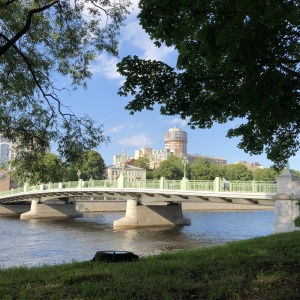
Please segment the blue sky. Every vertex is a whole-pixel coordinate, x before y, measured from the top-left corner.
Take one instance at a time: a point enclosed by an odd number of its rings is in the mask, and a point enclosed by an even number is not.
[[[136,16],[138,11],[137,6],[138,1],[134,0],[131,14],[126,21],[126,25],[121,32],[119,50],[119,58],[110,57],[105,53],[101,54],[92,67],[93,77],[88,83],[88,90],[79,89],[61,98],[64,104],[70,105],[71,110],[78,115],[86,114],[103,126],[104,133],[109,136],[112,141],[106,145],[102,144],[97,150],[102,156],[107,166],[113,163],[113,155],[118,154],[124,149],[128,155],[133,155],[134,151],[143,147],[151,147],[156,150],[164,148],[163,133],[176,125],[188,133],[188,154],[195,154],[220,157],[226,159],[228,163],[244,160],[248,162],[259,162],[265,167],[269,167],[273,163],[267,159],[265,154],[258,156],[251,156],[236,147],[240,139],[229,139],[225,137],[228,129],[235,125],[235,122],[221,125],[216,124],[212,129],[200,129],[192,130],[177,116],[168,117],[160,115],[158,107],[153,111],[145,111],[139,112],[132,116],[124,108],[130,99],[122,98],[116,94],[124,79],[116,72],[116,64],[123,57],[127,55],[137,55],[142,58],[162,60],[174,66],[176,58],[176,53],[173,48],[162,47],[156,48],[138,23]],[[298,156],[290,159],[290,167],[297,170],[300,161]]]

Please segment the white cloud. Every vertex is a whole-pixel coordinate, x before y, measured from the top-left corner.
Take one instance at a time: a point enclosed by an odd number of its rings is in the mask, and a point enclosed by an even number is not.
[[[169,55],[174,52],[174,48],[172,47],[161,46],[160,48],[157,48],[147,34],[139,24],[138,21],[132,21],[127,24],[123,32],[121,42],[122,47],[127,43],[139,50],[143,52],[139,57],[146,59],[161,60],[163,61],[168,58]]]
[[[152,140],[144,134],[137,134],[139,135],[134,135],[130,137],[120,139],[117,141],[116,142],[124,146],[133,146],[137,147],[150,146],[152,145]]]
[[[167,123],[172,124],[183,126],[186,126],[187,124],[187,120],[183,120],[179,118],[175,118],[169,121],[167,121]]]
[[[174,52],[174,48],[173,47],[169,47],[163,46],[159,48],[158,48],[151,42],[145,50],[144,55],[143,55],[145,59],[149,59],[163,61],[167,59],[170,55],[170,54]]]
[[[98,57],[94,63],[91,68],[91,72],[94,74],[102,74],[106,76],[107,78],[112,79],[122,79],[121,75],[117,72],[116,65],[118,61],[116,57],[110,57],[104,53],[99,56]]]
[[[116,126],[111,128],[106,131],[109,133],[118,133],[127,125],[123,124],[122,125]]]
[[[139,1],[135,0],[131,8],[130,7],[131,14],[127,20],[128,23],[122,29],[119,42],[119,46],[121,57],[128,55],[137,55],[143,59],[147,59],[163,61],[167,61],[175,52],[174,48],[172,47],[161,46],[160,48],[157,48],[147,34],[143,29],[136,18],[136,16],[139,10],[137,6]],[[101,74],[105,76],[110,79],[123,79],[117,71],[116,65],[119,60],[117,58],[108,56],[104,51],[95,61],[91,68],[91,72],[94,74]]]
[[[119,133],[125,126],[123,123],[122,125],[116,126],[112,128],[109,129],[108,132],[115,133]]]

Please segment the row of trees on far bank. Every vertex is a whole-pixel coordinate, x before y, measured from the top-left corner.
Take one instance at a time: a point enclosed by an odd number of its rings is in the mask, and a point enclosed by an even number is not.
[[[168,159],[161,162],[158,168],[153,170],[149,168],[150,163],[149,159],[144,157],[127,161],[126,165],[133,165],[147,170],[147,179],[158,179],[161,177],[168,179],[180,180],[184,177],[184,173],[189,180],[212,180],[217,177],[223,177],[231,181],[236,180],[247,181],[251,180],[260,181],[274,181],[283,172],[274,168],[257,169],[253,171],[249,170],[244,164],[232,164],[220,166],[203,158],[199,158],[192,162],[188,162],[184,164],[181,158],[171,155]],[[61,158],[53,153],[40,154],[40,156],[37,164],[30,166],[17,160],[12,160],[11,165],[14,169],[10,175],[19,183],[29,182],[32,184],[52,182],[71,181],[76,181],[79,177],[84,180],[88,180],[91,178],[95,180],[100,180],[104,178],[105,170],[105,164],[101,154],[93,150],[84,153],[80,161],[68,165],[64,164]],[[293,170],[296,175],[300,176],[300,172]],[[77,173],[80,169],[80,174]]]
[[[192,163],[187,162],[185,166],[181,158],[172,155],[166,160],[161,162],[159,167],[154,170],[149,170],[149,159],[145,158],[140,158],[132,162],[133,165],[147,169],[147,179],[157,179],[164,176],[167,179],[181,180],[184,175],[184,168],[186,171],[186,177],[191,180],[212,180],[216,177],[224,177],[228,180],[239,180],[246,181],[250,180],[263,181],[273,181],[283,172],[274,168],[257,169],[253,171],[249,170],[244,164],[231,164],[220,166],[203,158],[198,158]],[[299,171],[294,171],[295,175],[300,175]]]
[[[12,171],[10,175],[19,183],[30,182],[30,184],[44,183],[51,182],[74,181],[78,180],[78,174],[83,180],[87,180],[90,178],[97,180],[103,179],[105,164],[101,154],[93,150],[91,150],[84,153],[78,162],[65,165],[60,157],[53,153],[49,153],[39,154],[39,159],[35,164],[30,166],[26,164],[26,161],[18,160],[18,159],[11,161],[11,166],[16,169]],[[80,169],[80,175],[77,173]]]

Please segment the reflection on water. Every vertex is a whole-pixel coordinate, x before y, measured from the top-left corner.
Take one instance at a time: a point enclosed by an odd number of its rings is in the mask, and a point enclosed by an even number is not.
[[[123,217],[124,213],[120,212],[98,213],[89,213],[80,218],[72,219],[32,220],[21,220],[14,218],[0,217],[0,226],[1,245],[0,252],[0,267],[5,267],[20,265],[25,265],[29,266],[47,264],[55,264],[65,262],[91,260],[96,252],[102,250],[131,251],[138,255],[142,256],[183,249],[222,244],[234,240],[246,239],[251,237],[268,235],[272,233],[274,211],[192,211],[184,214],[191,219],[193,225],[184,227],[165,227],[113,230],[113,221]]]

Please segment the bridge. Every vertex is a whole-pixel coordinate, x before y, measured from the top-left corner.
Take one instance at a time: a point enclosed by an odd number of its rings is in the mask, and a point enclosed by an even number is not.
[[[300,213],[296,203],[300,197],[300,179],[287,170],[278,178],[277,182],[238,181],[230,182],[229,191],[223,191],[221,179],[217,177],[211,181],[191,181],[185,178],[179,181],[160,179],[160,180],[128,182],[125,177],[120,176],[117,181],[89,181],[85,182],[81,180],[75,182],[42,184],[33,186],[26,184],[20,188],[0,193],[0,213],[10,208],[17,212],[18,204],[31,201],[30,210],[21,214],[21,219],[58,217],[63,216],[77,216],[80,214],[76,211],[75,200],[81,197],[107,197],[127,200],[127,204],[125,217],[114,222],[114,228],[123,228],[144,226],[189,225],[191,220],[182,215],[181,202],[206,202],[274,206],[275,214],[279,214],[287,225],[286,214],[289,213],[289,225],[284,227],[281,220],[279,225],[278,221],[274,220],[275,232],[295,228],[290,219],[295,217]],[[68,205],[49,203],[52,199],[64,199]],[[163,202],[167,205],[157,205],[157,202]],[[292,201],[290,204],[287,200]]]

